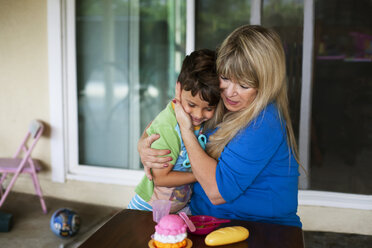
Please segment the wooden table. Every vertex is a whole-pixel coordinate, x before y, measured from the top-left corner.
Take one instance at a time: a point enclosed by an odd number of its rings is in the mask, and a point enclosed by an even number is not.
[[[152,219],[152,212],[124,209],[114,216],[82,244],[79,248],[119,248],[123,247],[140,248],[146,248],[151,237],[154,232],[156,223]],[[245,241],[233,244],[225,245],[219,247],[228,248],[268,248],[272,247],[279,248],[303,248],[303,234],[302,229],[296,227],[273,224],[244,221],[232,220],[231,222],[223,224],[220,226],[233,226],[237,225],[246,227],[249,231],[249,238]],[[192,240],[193,244],[192,248],[207,247],[204,242],[204,236],[188,234],[188,238]]]

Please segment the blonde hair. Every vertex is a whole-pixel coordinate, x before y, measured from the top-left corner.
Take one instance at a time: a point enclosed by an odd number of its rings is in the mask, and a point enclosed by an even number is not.
[[[238,133],[242,129],[252,122],[269,103],[274,102],[279,111],[280,118],[285,120],[287,136],[287,141],[290,146],[298,163],[298,155],[297,146],[292,127],[288,106],[286,77],[285,56],[281,41],[278,35],[273,31],[260,26],[245,25],[238,28],[231,33],[224,41],[218,50],[217,59],[217,70],[218,74],[228,78],[237,83],[256,89],[257,93],[256,97],[248,107],[236,112],[229,112],[225,107],[222,100],[219,102],[213,119],[209,121],[207,128],[218,127],[218,131],[210,137],[207,147],[207,153],[217,160],[225,147]]]

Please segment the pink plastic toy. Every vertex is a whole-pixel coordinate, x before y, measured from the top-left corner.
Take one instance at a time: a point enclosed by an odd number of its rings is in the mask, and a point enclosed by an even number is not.
[[[187,226],[184,221],[181,217],[177,215],[172,214],[170,215],[164,216],[155,227],[156,232],[163,235],[179,235],[177,234],[185,233],[186,231]]]
[[[180,212],[179,215],[185,222],[188,228],[188,230],[191,230],[189,231],[194,232],[196,229],[194,224],[184,212]]]
[[[152,208],[153,206],[153,218],[154,222],[158,223],[163,217],[169,214],[171,206],[171,201],[167,200],[155,200],[153,203]]]
[[[149,247],[158,247],[158,246],[171,248],[176,247],[181,247],[188,248],[192,247],[192,241],[187,238],[187,226],[184,221],[180,216],[173,214],[167,215],[163,217],[155,227],[156,232],[152,235],[152,239],[149,242]]]
[[[193,234],[201,235],[205,235],[211,232],[220,226],[221,223],[231,222],[229,221],[231,220],[219,219],[212,216],[202,215],[197,215],[195,216],[190,216],[189,218],[194,224],[196,228],[197,229],[193,232],[189,230],[188,231]]]

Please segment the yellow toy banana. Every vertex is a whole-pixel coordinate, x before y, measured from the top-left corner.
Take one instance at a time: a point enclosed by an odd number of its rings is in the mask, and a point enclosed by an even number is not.
[[[239,242],[244,240],[248,238],[249,234],[249,231],[245,228],[241,226],[235,226],[231,227],[227,227],[221,228],[212,232],[206,236],[205,241],[205,242],[208,246],[212,246],[225,245],[227,244]]]

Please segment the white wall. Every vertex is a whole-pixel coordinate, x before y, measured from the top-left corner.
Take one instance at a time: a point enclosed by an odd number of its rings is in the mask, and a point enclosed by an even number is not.
[[[12,156],[26,131],[28,124],[31,119],[37,118],[47,123],[49,122],[49,104],[47,44],[47,0],[0,0],[0,130],[0,156]],[[42,188],[45,195],[60,198],[110,206],[125,207],[129,202],[134,193],[134,187],[116,185],[74,181],[70,180],[65,183],[55,183],[51,181],[50,160],[50,130],[47,131],[37,146],[33,155],[43,161],[45,165],[45,170],[39,174]],[[299,214],[302,220],[304,230],[343,232],[367,234],[372,235],[372,211],[311,206],[299,206]],[[14,190],[20,192],[33,193],[33,187],[31,181],[28,177],[21,177],[16,184]]]

